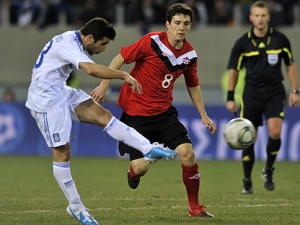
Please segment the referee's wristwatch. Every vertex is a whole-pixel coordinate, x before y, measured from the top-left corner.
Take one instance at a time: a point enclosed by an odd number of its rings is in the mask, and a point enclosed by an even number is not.
[[[300,92],[297,88],[296,90],[293,90],[290,92],[298,95],[300,94]]]

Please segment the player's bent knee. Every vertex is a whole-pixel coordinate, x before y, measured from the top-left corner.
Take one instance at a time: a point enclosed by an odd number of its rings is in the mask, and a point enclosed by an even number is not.
[[[176,148],[177,153],[178,151],[178,156],[182,158],[188,158],[188,159],[196,157],[195,156],[195,154],[192,148],[193,147],[191,147],[187,145],[182,145]]]
[[[68,144],[56,147],[52,147],[53,159],[56,162],[68,162],[70,159],[70,147],[69,142]]]
[[[96,124],[103,128],[107,126],[108,122],[109,123],[113,116],[111,112],[110,111],[106,109],[101,107],[100,109],[99,107],[95,113],[94,117],[95,121]]]
[[[178,151],[178,156],[182,164],[187,165],[185,166],[189,166],[194,165],[195,161],[195,154],[193,150],[191,149],[188,149],[184,150]]]

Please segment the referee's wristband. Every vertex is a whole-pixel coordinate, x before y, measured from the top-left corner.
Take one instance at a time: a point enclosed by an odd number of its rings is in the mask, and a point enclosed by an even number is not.
[[[298,95],[300,94],[300,93],[298,89],[294,90],[293,90],[290,92]]]
[[[234,101],[234,91],[228,91],[227,94],[227,101]]]

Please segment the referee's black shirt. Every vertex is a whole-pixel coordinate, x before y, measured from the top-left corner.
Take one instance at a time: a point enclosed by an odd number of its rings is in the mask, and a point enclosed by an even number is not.
[[[265,87],[272,86],[276,84],[282,83],[283,79],[283,75],[281,69],[281,63],[283,58],[285,64],[289,65],[293,63],[293,60],[290,42],[286,36],[280,32],[270,28],[265,36],[261,38],[254,36],[253,29],[239,38],[235,43],[232,49],[227,69],[232,69],[239,70],[243,67],[247,68],[246,69],[246,76],[245,80],[247,84],[252,85],[258,87]]]

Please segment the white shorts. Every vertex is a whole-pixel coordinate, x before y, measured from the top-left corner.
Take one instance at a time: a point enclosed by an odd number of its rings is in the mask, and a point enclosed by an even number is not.
[[[36,121],[37,124],[49,147],[56,147],[64,145],[70,141],[71,130],[72,126],[72,120],[80,122],[76,114],[74,109],[81,103],[92,98],[82,90],[70,89],[69,98],[58,107],[54,109],[47,112],[38,112],[30,110],[31,114]]]

